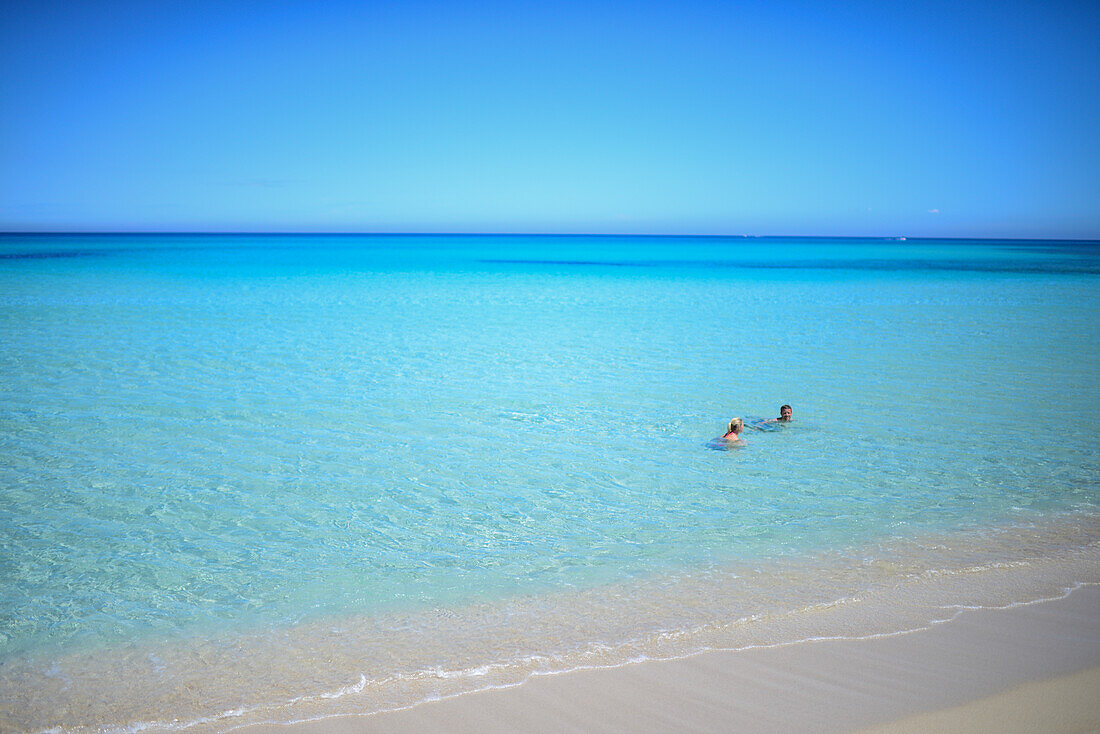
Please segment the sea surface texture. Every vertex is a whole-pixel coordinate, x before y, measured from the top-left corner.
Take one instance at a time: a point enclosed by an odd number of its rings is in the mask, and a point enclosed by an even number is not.
[[[961,604],[1012,604],[1096,581],[1100,491],[1100,243],[1062,242],[645,237],[176,235],[2,236],[0,240],[0,731],[205,729],[390,708],[579,666],[617,664],[704,649],[910,628],[948,617]],[[717,440],[736,415],[746,420],[743,446]],[[791,424],[760,423],[786,402],[795,410]]]

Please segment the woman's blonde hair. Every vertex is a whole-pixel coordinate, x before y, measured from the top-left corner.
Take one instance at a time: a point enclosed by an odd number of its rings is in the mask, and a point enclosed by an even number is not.
[[[733,418],[730,422],[727,430],[727,434],[735,431],[735,427],[737,429],[736,432],[740,433],[743,429],[743,419],[739,418]]]

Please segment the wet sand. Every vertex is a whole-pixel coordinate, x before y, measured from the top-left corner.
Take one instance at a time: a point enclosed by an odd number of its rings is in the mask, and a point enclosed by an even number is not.
[[[280,725],[248,726],[236,731],[258,734],[477,732],[487,734],[522,732],[851,732],[863,729],[872,732],[1100,731],[1100,586],[1082,586],[1063,598],[1002,609],[964,610],[950,621],[910,633],[855,640],[816,640],[777,647],[703,653],[689,658],[535,677],[516,687],[467,694],[398,711]]]

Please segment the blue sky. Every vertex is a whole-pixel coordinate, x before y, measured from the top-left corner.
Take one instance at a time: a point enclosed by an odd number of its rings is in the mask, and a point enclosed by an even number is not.
[[[8,2],[0,28],[0,230],[420,231],[878,235],[1100,238],[1100,3],[686,2],[615,3],[397,2]]]

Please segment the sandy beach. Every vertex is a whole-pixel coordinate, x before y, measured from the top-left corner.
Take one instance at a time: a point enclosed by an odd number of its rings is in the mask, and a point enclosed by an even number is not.
[[[962,610],[954,619],[922,630],[867,639],[819,640],[769,648],[710,652],[679,660],[646,662],[614,668],[535,677],[516,687],[474,693],[382,714],[333,718],[287,725],[257,725],[236,730],[250,734],[469,732],[864,732],[1086,732],[1100,728],[1100,585],[1082,586],[1062,598],[1002,609]]]

